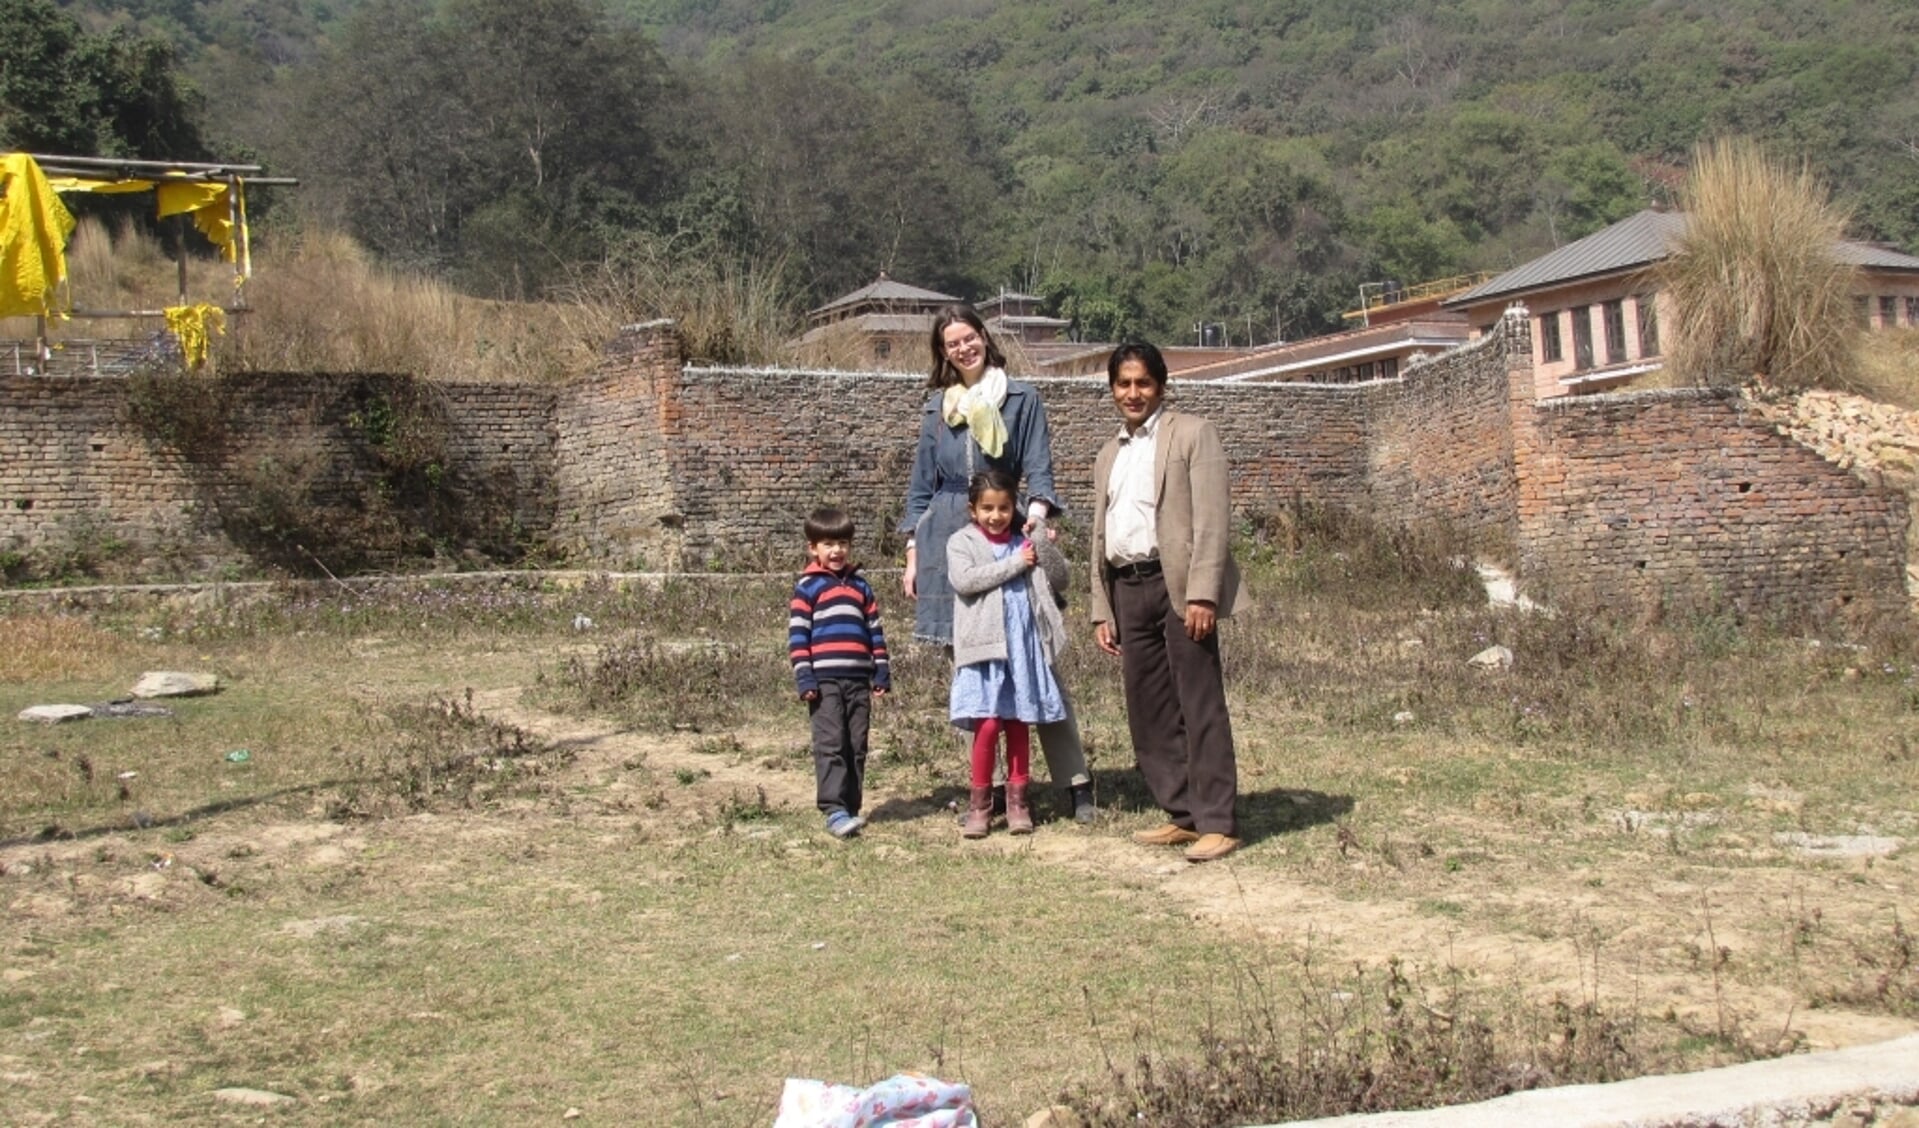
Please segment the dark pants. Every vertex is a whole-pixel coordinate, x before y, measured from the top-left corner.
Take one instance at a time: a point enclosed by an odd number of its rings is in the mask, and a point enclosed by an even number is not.
[[[1172,608],[1162,575],[1117,579],[1113,598],[1130,732],[1138,764],[1155,801],[1175,824],[1200,832],[1236,836],[1236,758],[1225,697],[1217,629],[1201,642],[1190,640],[1185,631],[1184,608]]]
[[[823,679],[818,682],[819,698],[808,703],[811,720],[812,749],[816,772],[818,809],[827,814],[838,811],[859,814],[863,803],[863,781],[867,756],[871,701],[871,684],[862,680]]]

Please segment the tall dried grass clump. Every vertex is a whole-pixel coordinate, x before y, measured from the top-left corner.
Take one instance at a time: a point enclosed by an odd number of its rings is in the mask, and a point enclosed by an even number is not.
[[[787,282],[783,263],[737,262],[677,252],[670,242],[635,234],[599,263],[579,270],[555,292],[576,335],[608,339],[621,325],[667,317],[677,323],[687,356],[696,360],[736,364],[776,364],[782,360],[782,345],[795,329],[798,303]]]
[[[1709,385],[1757,382],[1784,390],[1824,387],[1846,389],[1855,378],[1857,329],[1853,311],[1854,268],[1835,257],[1849,216],[1830,203],[1825,185],[1804,165],[1795,171],[1772,162],[1756,142],[1735,137],[1695,148],[1692,175],[1681,196],[1688,218],[1686,230],[1662,268],[1661,284],[1671,293],[1680,315],[1671,333],[1668,363],[1686,381]]]
[[[551,382],[591,368],[601,340],[578,336],[577,326],[550,304],[492,301],[462,295],[439,281],[405,274],[377,264],[349,236],[315,231],[298,239],[288,254],[256,255],[256,275],[247,289],[251,309],[222,343],[218,361],[223,370],[379,372],[403,373],[424,379],[493,382]]]

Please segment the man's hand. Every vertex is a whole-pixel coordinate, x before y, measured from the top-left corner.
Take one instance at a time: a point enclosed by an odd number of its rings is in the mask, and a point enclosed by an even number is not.
[[[800,693],[801,700],[808,702],[813,702],[819,700],[820,695],[818,689],[810,689]]]
[[[886,696],[889,691],[885,688],[881,687],[874,687],[872,690],[872,697],[879,698]]]
[[[1212,634],[1216,626],[1216,606],[1209,602],[1196,601],[1187,603],[1184,619],[1186,634],[1194,641],[1203,641]]]
[[[1103,621],[1095,623],[1096,642],[1100,649],[1111,656],[1120,656],[1121,652],[1112,623]]]

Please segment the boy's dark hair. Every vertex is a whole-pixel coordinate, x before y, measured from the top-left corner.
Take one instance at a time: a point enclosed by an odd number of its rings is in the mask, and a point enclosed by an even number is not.
[[[1138,361],[1158,386],[1163,389],[1169,380],[1168,368],[1160,350],[1149,342],[1136,340],[1122,343],[1110,354],[1108,364],[1109,387],[1116,382],[1121,366],[1128,361]]]
[[[809,544],[832,540],[852,542],[855,534],[855,523],[845,511],[834,507],[824,507],[815,510],[809,515],[804,524],[805,537]]]
[[[968,495],[969,504],[976,504],[985,491],[1005,492],[1017,504],[1017,483],[1012,474],[1003,470],[991,468],[977,472],[969,482]]]

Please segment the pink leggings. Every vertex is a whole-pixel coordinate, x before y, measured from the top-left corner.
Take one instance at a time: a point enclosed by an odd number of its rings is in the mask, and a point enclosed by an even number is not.
[[[993,771],[1000,734],[1003,730],[1006,736],[1007,780],[1009,784],[1026,785],[1030,778],[1030,729],[1026,722],[1013,719],[985,718],[974,721],[974,735],[971,753],[971,787],[984,788],[991,786]]]

